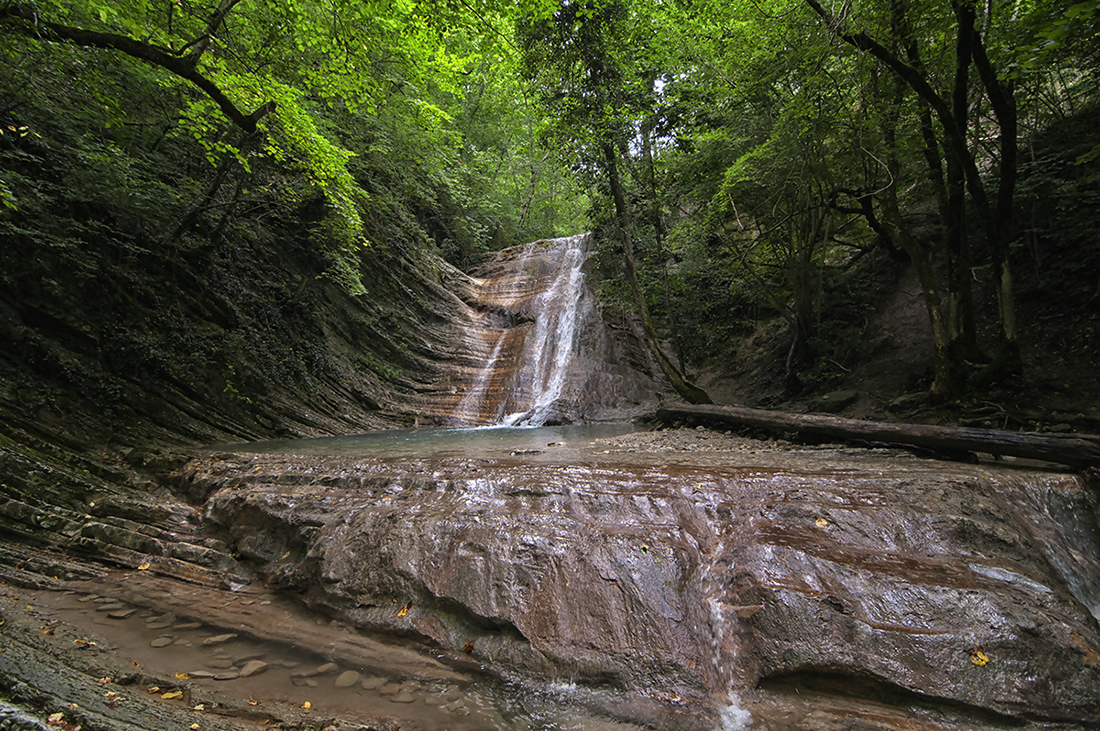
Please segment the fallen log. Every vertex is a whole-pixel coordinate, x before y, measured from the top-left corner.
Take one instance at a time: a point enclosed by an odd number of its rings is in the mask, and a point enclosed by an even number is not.
[[[1040,460],[1084,469],[1100,467],[1100,435],[1082,434],[1049,434],[963,427],[877,422],[822,415],[779,412],[735,406],[703,405],[682,405],[657,409],[656,418],[665,423],[689,421],[697,424],[730,428],[751,428],[788,437],[798,437],[924,449],[940,455],[980,452],[995,455]]]

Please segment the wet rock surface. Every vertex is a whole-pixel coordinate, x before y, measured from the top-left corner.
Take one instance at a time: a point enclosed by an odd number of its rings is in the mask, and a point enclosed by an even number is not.
[[[63,474],[96,490],[79,506],[5,507],[3,528],[39,538],[39,544],[1,542],[3,588],[0,696],[41,720],[75,702],[86,715],[66,717],[89,728],[184,728],[218,708],[220,729],[247,718],[306,728],[335,718],[352,728],[605,728],[609,729],[1094,728],[1100,720],[1100,571],[1096,492],[1075,475],[1014,463],[964,465],[918,459],[897,450],[809,447],[682,429],[550,445],[535,454],[409,459],[207,453],[198,455],[154,490],[132,494],[96,478],[101,462]],[[121,677],[135,703],[115,702]],[[108,499],[95,515],[78,510]]]
[[[497,672],[617,691],[640,723],[653,721],[649,706],[690,707],[696,727],[706,727],[730,697],[748,707],[764,727],[783,714],[802,693],[937,714],[945,728],[1054,723],[1086,727],[1100,722],[1100,597],[1095,496],[1077,476],[1031,468],[936,463],[885,450],[798,448],[692,430],[632,435],[593,443],[581,457],[556,465],[551,458],[431,461],[277,456],[208,456],[189,463],[183,477],[193,490],[210,495],[204,516],[269,585],[304,595],[311,605],[361,628],[427,638],[456,655],[465,654]]]

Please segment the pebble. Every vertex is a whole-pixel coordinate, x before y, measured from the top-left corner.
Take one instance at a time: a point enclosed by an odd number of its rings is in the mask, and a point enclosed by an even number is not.
[[[171,622],[154,621],[147,624],[147,629],[155,630],[166,629],[171,627],[173,623]]]
[[[398,693],[401,687],[396,683],[391,682],[379,687],[378,692],[382,695],[394,695]]]
[[[169,635],[165,635],[156,638],[150,642],[150,646],[156,648],[165,647],[172,644],[175,640],[175,637]]]
[[[326,663],[319,666],[315,669],[315,674],[322,675],[334,671],[338,669],[338,665],[333,662],[329,662],[331,663]]]
[[[107,617],[114,619],[127,619],[137,611],[137,608],[130,608],[126,609],[121,609],[108,612]]]
[[[173,623],[177,620],[176,614],[170,612],[164,614],[153,616],[146,619],[146,622],[151,625],[156,623],[167,622],[169,625]]]
[[[230,672],[219,673],[214,676],[214,680],[220,681],[233,680],[240,678],[240,673],[237,671],[228,671]]]
[[[240,670],[240,677],[248,677],[260,674],[266,671],[269,667],[268,663],[258,659],[247,661]]]
[[[190,677],[198,679],[203,679],[212,678],[217,674],[206,670],[196,670],[194,671],[189,671],[188,674]]]
[[[386,678],[374,676],[376,677],[372,677],[364,678],[361,683],[362,687],[367,690],[374,690],[379,688],[386,683]]]
[[[97,601],[101,598],[97,595],[93,594],[90,594],[85,596],[78,599],[77,601],[83,603],[94,601]]]
[[[206,666],[215,669],[228,669],[234,667],[235,664],[233,660],[229,658],[214,658],[206,662]]]
[[[216,635],[203,640],[201,644],[204,646],[211,646],[227,642],[237,637],[237,633],[226,633],[224,634]]]
[[[335,687],[340,688],[348,688],[359,682],[361,676],[359,672],[354,670],[349,670],[342,673],[335,681]]]
[[[96,612],[111,612],[121,610],[126,608],[125,604],[114,602],[115,603],[103,604],[96,608]]]
[[[415,701],[415,698],[413,694],[407,691],[402,691],[393,697],[391,700],[396,703],[411,703]]]
[[[179,624],[175,627],[178,630],[182,631],[198,629],[202,625],[197,622],[187,622]]]

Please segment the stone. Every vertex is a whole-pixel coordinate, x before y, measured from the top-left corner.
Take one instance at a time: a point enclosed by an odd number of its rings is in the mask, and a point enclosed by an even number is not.
[[[117,619],[121,620],[130,618],[137,610],[137,608],[132,607],[125,609],[121,609],[108,612],[107,616],[112,619]]]
[[[225,633],[203,639],[201,643],[202,646],[213,646],[225,643],[236,638],[238,635],[235,633]]]
[[[364,678],[361,682],[361,686],[367,690],[375,690],[379,688],[387,682],[386,678],[376,676]]]
[[[268,670],[269,664],[259,659],[254,659],[246,662],[240,669],[240,677],[249,677],[260,674]]]
[[[227,669],[232,668],[236,665],[233,660],[229,658],[217,657],[209,660],[205,663],[207,667],[218,669]]]
[[[858,391],[854,390],[839,390],[824,394],[813,400],[811,404],[811,409],[815,411],[830,413],[835,413],[842,410],[856,401],[860,395]]]
[[[391,698],[392,702],[406,704],[415,702],[415,696],[411,692],[405,691],[400,691]]]
[[[398,693],[401,687],[397,683],[389,682],[380,687],[378,690],[379,694],[384,695],[394,695]]]
[[[335,687],[340,688],[347,688],[352,686],[359,682],[360,678],[360,672],[353,670],[347,670],[339,675],[335,681]]]
[[[213,679],[219,681],[225,681],[238,679],[240,677],[240,673],[236,671],[230,671],[226,672],[220,673],[214,675]]]
[[[177,639],[173,636],[167,635],[163,635],[154,639],[150,642],[150,646],[156,648],[161,648],[172,644]]]
[[[334,671],[338,669],[338,665],[333,662],[329,662],[316,667],[313,674],[319,675],[323,675]]]

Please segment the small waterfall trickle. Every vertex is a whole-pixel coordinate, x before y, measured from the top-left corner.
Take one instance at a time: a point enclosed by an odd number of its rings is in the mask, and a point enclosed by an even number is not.
[[[537,242],[501,252],[488,265],[475,299],[477,326],[482,330],[467,354],[469,381],[455,407],[451,421],[457,425],[537,426],[569,418],[561,412],[576,358],[579,333],[595,314],[594,296],[586,287],[584,269],[591,234],[580,235]]]

